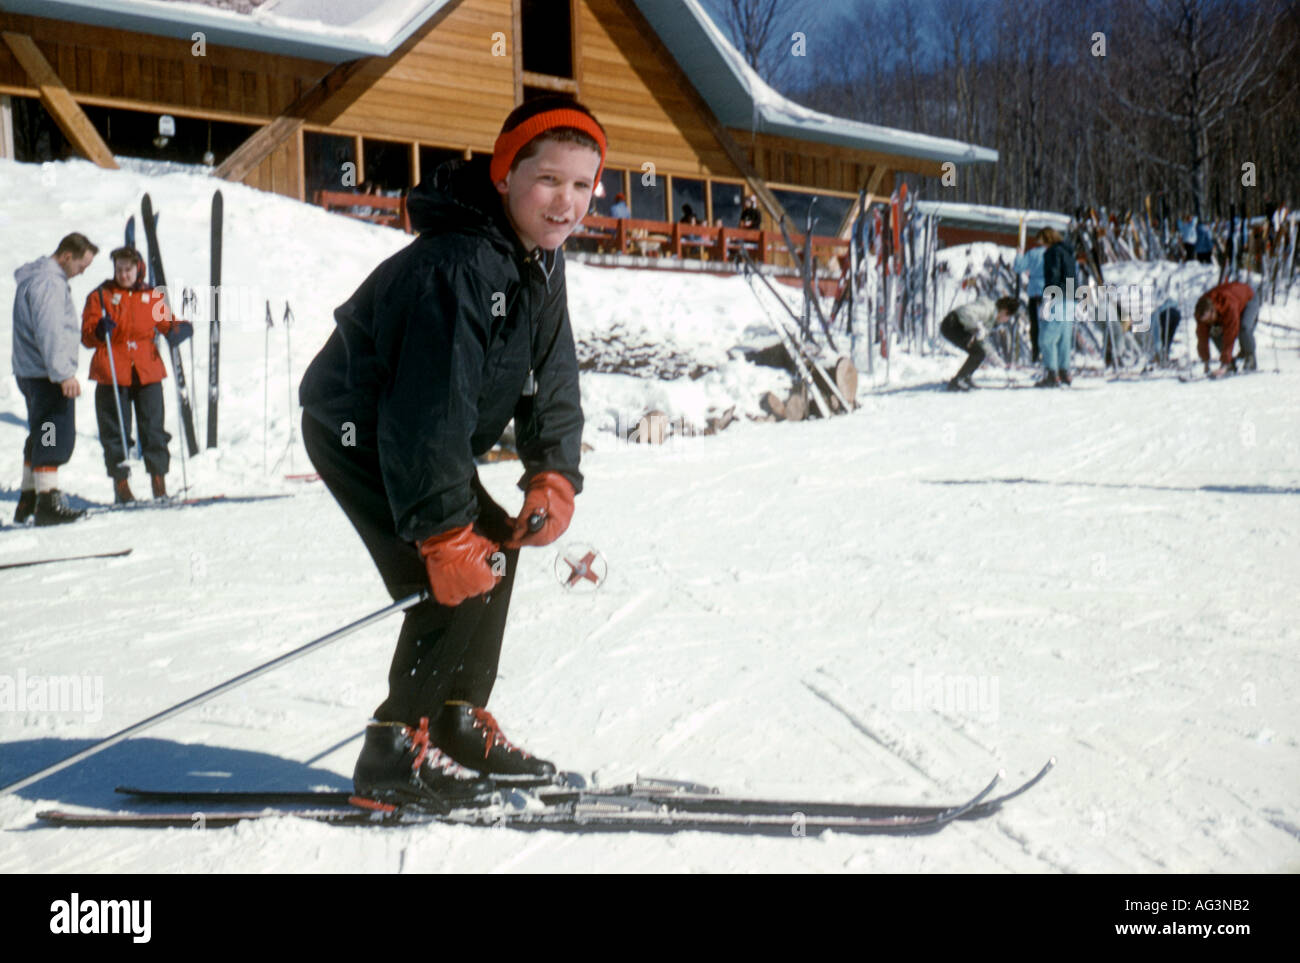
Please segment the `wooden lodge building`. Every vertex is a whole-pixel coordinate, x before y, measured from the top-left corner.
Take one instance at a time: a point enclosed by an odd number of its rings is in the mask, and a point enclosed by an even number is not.
[[[609,152],[594,215],[607,215],[616,193],[627,196],[633,218],[671,225],[688,203],[706,226],[736,227],[744,193],[757,193],[766,209],[764,228],[775,228],[770,212],[784,208],[798,230],[815,196],[816,235],[843,235],[862,189],[873,199],[889,196],[899,171],[938,176],[945,161],[960,166],[997,161],[995,150],[838,118],[799,107],[770,89],[746,65],[696,0],[0,0],[0,155],[33,162],[77,155],[114,168],[115,156],[214,164],[220,177],[307,201],[365,185],[398,195],[447,158],[490,152],[502,120],[514,106],[541,92],[569,91],[593,111],[608,132]]]

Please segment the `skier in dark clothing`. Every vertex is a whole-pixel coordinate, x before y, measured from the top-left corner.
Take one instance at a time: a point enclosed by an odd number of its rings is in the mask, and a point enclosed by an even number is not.
[[[304,443],[323,480],[359,533],[393,598],[431,589],[432,597],[407,610],[390,670],[388,697],[376,710],[353,776],[357,794],[382,804],[411,800],[439,809],[491,787],[465,770],[496,778],[548,778],[555,767],[511,744],[485,706],[492,691],[520,547],[550,544],[566,530],[583,479],[579,469],[582,419],[575,348],[568,318],[562,244],[585,215],[605,158],[605,133],[589,111],[567,97],[531,99],[508,116],[490,159],[449,162],[413,191],[407,204],[419,239],[377,267],[335,315],[337,327],[301,382]],[[524,506],[515,518],[488,496],[477,477],[474,460],[496,443],[512,417],[523,470]]]
[[[1070,363],[1074,332],[1074,307],[1075,254],[1073,247],[1064,241],[1059,232],[1049,227],[1042,230],[1039,236],[1048,246],[1043,257],[1044,289],[1043,317],[1040,322],[1039,346],[1046,371],[1044,377],[1036,383],[1036,387],[1054,387],[1071,384]]]

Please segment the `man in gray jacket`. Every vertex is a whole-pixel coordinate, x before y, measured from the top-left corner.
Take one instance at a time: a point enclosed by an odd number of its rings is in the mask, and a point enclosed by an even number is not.
[[[57,469],[70,459],[75,441],[75,400],[81,393],[75,374],[81,337],[81,319],[72,302],[69,280],[84,272],[99,250],[83,234],[71,233],[62,239],[53,255],[38,259],[15,270],[17,283],[13,312],[12,368],[27,405],[29,432],[24,448],[24,463],[20,497],[13,521],[20,525],[34,515],[36,525],[50,525],[73,521],[83,513],[67,507],[58,488]]]

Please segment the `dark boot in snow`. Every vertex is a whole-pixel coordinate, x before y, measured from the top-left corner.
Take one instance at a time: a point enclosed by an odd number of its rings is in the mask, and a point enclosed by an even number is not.
[[[1041,388],[1053,388],[1058,387],[1060,383],[1056,371],[1048,371],[1044,377],[1039,381],[1035,383],[1034,387]]]
[[[1068,370],[1062,369],[1057,372],[1058,380],[1060,384],[1067,386],[1072,385],[1072,380]]]
[[[59,490],[38,493],[36,497],[35,522],[36,526],[47,526],[73,522],[83,516],[85,510],[76,510],[67,506]]]
[[[408,804],[443,813],[458,807],[485,805],[494,789],[492,780],[476,778],[430,742],[427,718],[421,718],[419,727],[411,727],[402,723],[372,722],[366,728],[364,744],[354,770],[354,789],[362,806],[368,802],[380,804],[377,808]]]
[[[448,703],[438,719],[436,744],[460,764],[499,779],[548,779],[556,773],[556,767],[551,762],[537,758],[511,743],[504,735],[495,719],[486,709],[462,703]]]
[[[152,494],[155,499],[165,499],[167,495],[165,483],[165,476],[158,474],[152,474],[151,478]]]
[[[115,504],[129,504],[136,501],[130,488],[128,479],[122,478],[114,481],[114,500]]]
[[[37,497],[35,489],[22,490],[16,507],[13,522],[17,525],[21,525],[34,515],[36,509]]]

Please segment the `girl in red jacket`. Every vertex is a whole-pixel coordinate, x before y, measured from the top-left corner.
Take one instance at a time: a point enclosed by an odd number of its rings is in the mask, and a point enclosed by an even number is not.
[[[114,481],[115,503],[135,501],[128,484],[129,469],[122,464],[133,441],[130,436],[132,405],[138,418],[145,466],[151,477],[154,498],[166,497],[165,478],[169,465],[169,434],[165,431],[162,381],[168,376],[154,339],[157,332],[167,336],[169,343],[180,344],[193,333],[191,324],[173,318],[161,293],[144,282],[143,259],[134,247],[122,247],[112,252],[114,275],[89,294],[83,310],[82,343],[95,350],[88,377],[97,383],[95,402],[98,426],[108,474]],[[110,338],[113,364],[108,360]],[[118,423],[119,406],[124,424]],[[126,437],[127,451],[121,446]]]

